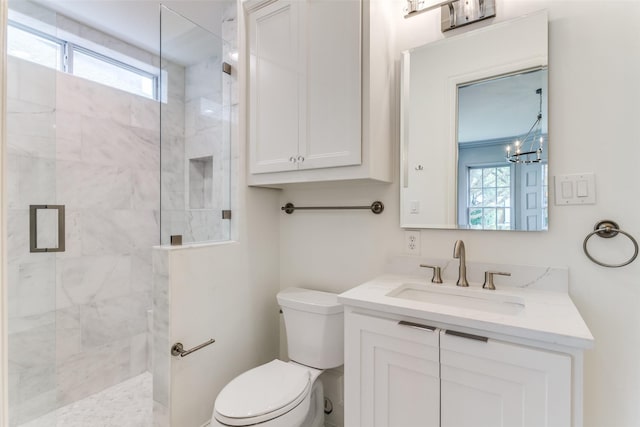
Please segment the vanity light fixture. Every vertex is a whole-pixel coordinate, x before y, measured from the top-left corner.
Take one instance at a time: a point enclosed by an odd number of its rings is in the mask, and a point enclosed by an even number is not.
[[[406,0],[404,11],[405,13],[405,19],[424,12],[439,8],[441,9],[441,28],[442,32],[448,31],[456,28],[496,16],[495,7],[495,0]]]
[[[506,154],[505,159],[511,163],[521,163],[523,164],[538,163],[542,161],[541,155],[543,150],[544,142],[544,138],[542,135],[542,88],[538,88],[535,93],[539,95],[539,110],[537,114],[536,119],[526,135],[521,139],[514,140],[513,147],[509,144],[506,148]],[[523,146],[530,140],[528,150],[524,151]],[[538,144],[537,148],[533,149],[536,144]]]

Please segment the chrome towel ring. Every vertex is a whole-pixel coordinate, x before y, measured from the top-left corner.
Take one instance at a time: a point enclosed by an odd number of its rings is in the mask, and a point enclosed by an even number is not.
[[[592,261],[597,264],[605,267],[614,268],[622,267],[627,265],[634,261],[638,255],[639,249],[636,239],[628,233],[620,229],[620,228],[616,222],[609,220],[602,220],[595,224],[594,231],[588,234],[585,238],[583,244],[583,249],[587,257]],[[597,235],[603,238],[611,238],[616,236],[620,233],[630,239],[634,246],[634,253],[630,259],[625,262],[618,264],[610,264],[599,261],[592,257],[587,248],[588,241],[592,236]]]

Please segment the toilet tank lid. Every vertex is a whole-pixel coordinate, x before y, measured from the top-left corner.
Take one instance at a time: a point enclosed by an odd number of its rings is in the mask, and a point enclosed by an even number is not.
[[[323,314],[334,314],[343,312],[343,306],[338,302],[337,295],[333,293],[294,287],[290,287],[280,291],[277,295],[277,301],[280,306],[299,310]]]

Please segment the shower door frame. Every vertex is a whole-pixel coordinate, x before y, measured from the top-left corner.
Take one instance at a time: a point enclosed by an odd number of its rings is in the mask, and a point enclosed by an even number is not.
[[[7,360],[8,354],[7,325],[7,304],[6,285],[7,281],[6,268],[6,239],[7,235],[6,212],[6,195],[5,164],[6,154],[6,75],[7,63],[6,54],[6,37],[8,5],[7,0],[0,0],[0,262],[0,381],[0,427],[8,426],[8,391],[7,374],[8,364]]]

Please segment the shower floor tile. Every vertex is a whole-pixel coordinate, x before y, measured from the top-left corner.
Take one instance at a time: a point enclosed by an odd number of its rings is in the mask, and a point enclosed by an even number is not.
[[[152,423],[152,374],[144,373],[79,401],[73,403],[20,426],[22,427],[150,427]]]

